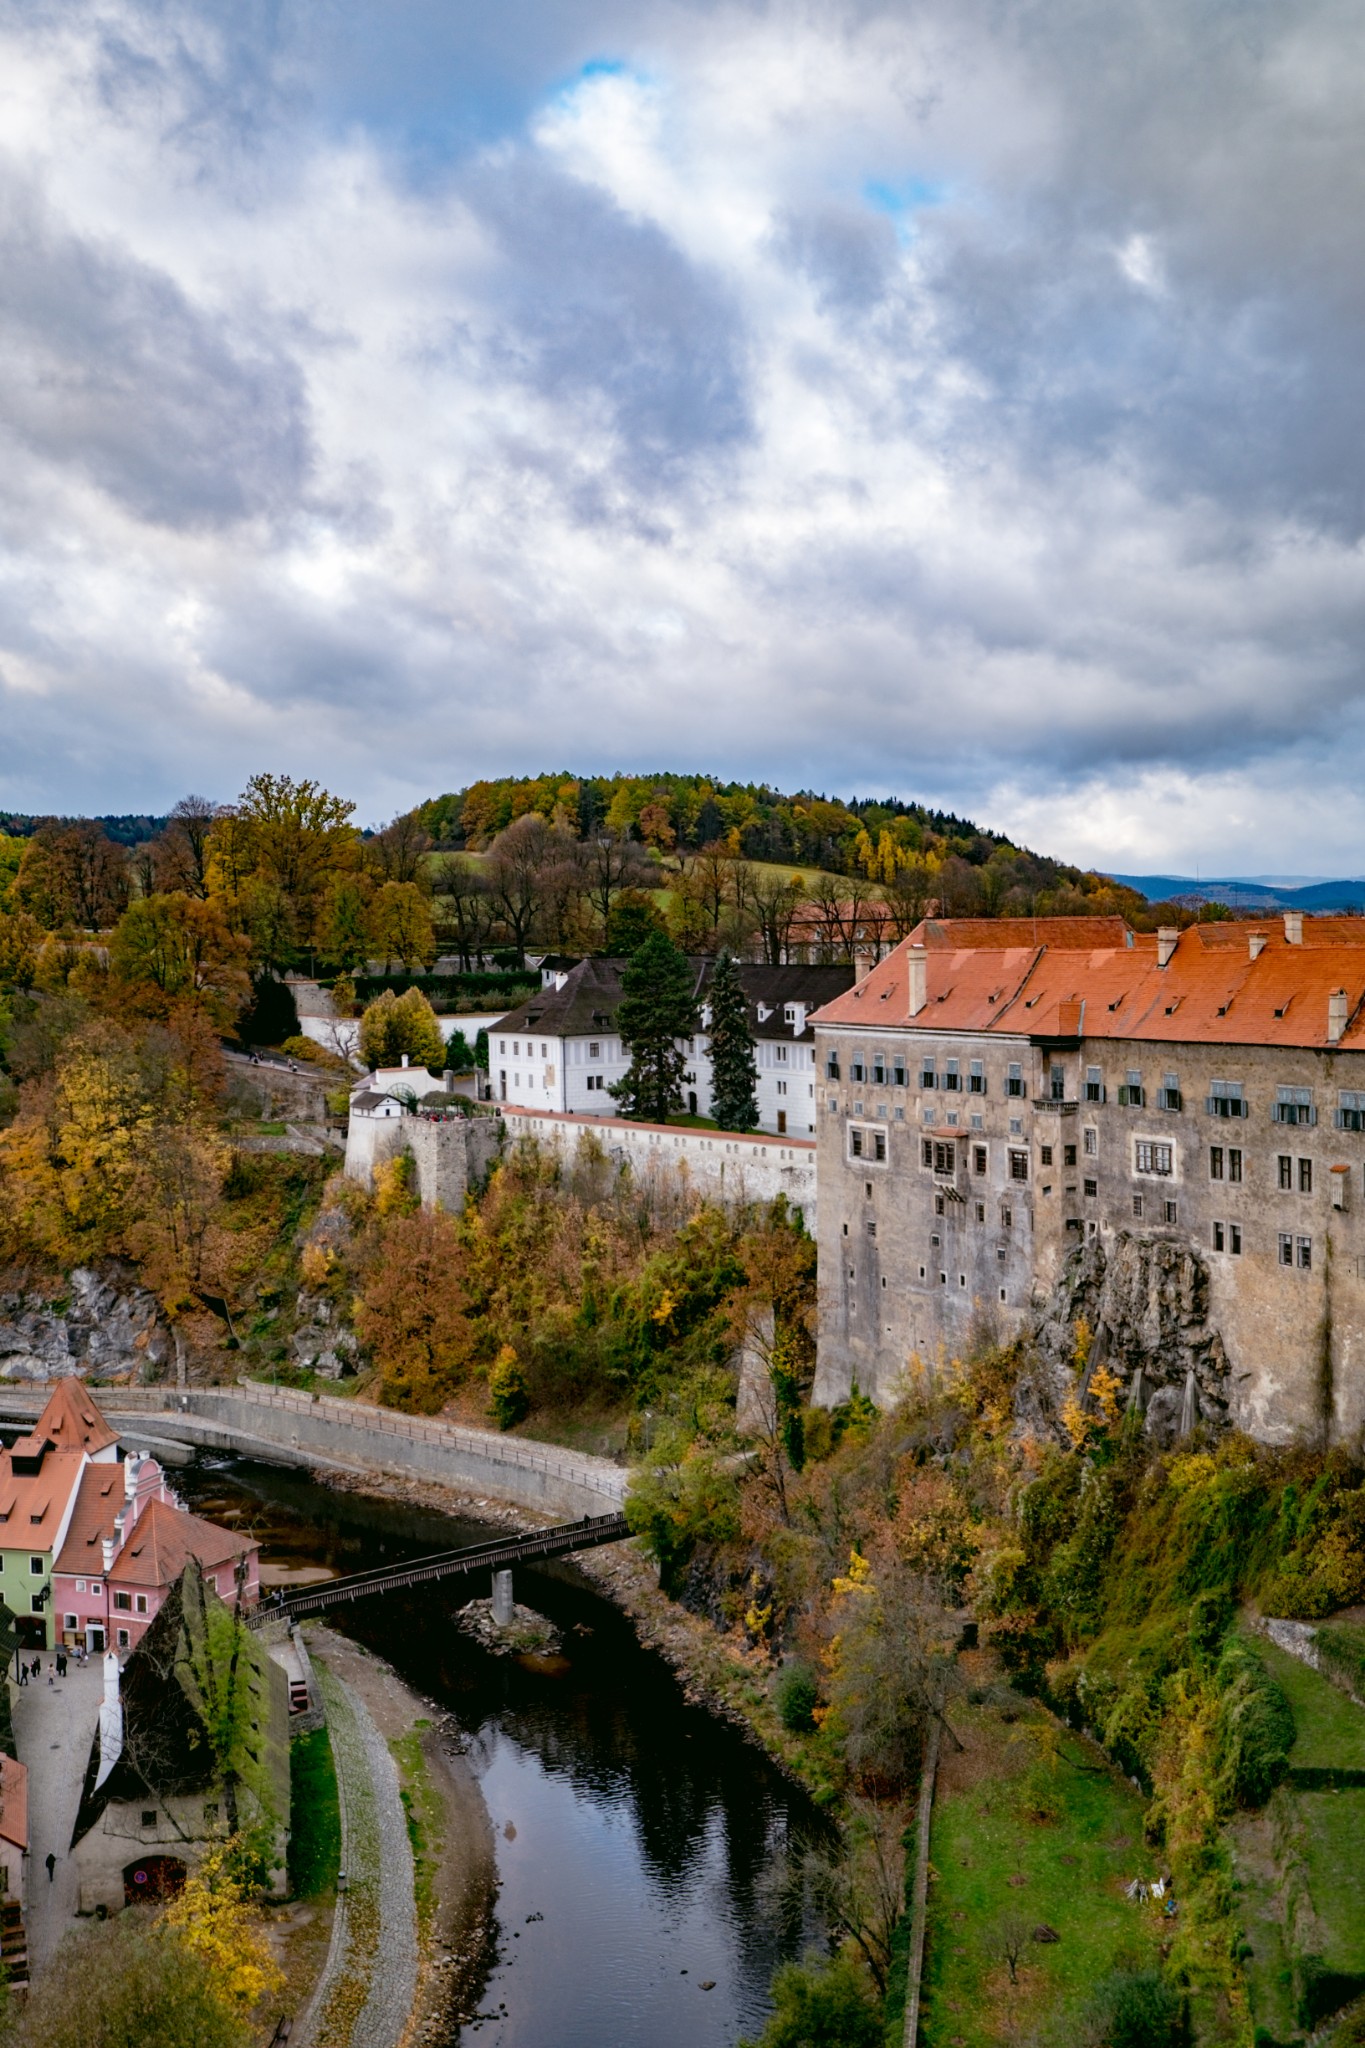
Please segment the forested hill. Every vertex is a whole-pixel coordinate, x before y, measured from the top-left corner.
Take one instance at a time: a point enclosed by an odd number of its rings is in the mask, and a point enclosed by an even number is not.
[[[928,862],[943,878],[942,896],[963,912],[1014,914],[1119,911],[1136,923],[1149,924],[1157,911],[1139,892],[1105,877],[1014,845],[1007,836],[948,812],[890,797],[838,800],[808,791],[786,794],[766,784],[727,782],[701,774],[575,776],[567,772],[481,781],[420,804],[411,817],[437,848],[481,850],[520,815],[536,813],[584,841],[606,831],[638,839],[663,855],[718,845],[747,860],[790,864],[878,882],[893,882],[898,868]]]

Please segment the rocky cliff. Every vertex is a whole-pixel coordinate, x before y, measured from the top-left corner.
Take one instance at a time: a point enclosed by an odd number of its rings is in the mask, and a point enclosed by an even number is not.
[[[141,1381],[162,1378],[174,1356],[172,1342],[153,1295],[138,1284],[132,1269],[110,1268],[77,1268],[69,1275],[61,1292],[17,1284],[0,1295],[0,1378],[38,1381],[72,1373],[97,1379],[131,1376]]]
[[[1124,1401],[1142,1410],[1148,1432],[1166,1442],[1199,1421],[1217,1425],[1227,1422],[1231,1393],[1228,1362],[1220,1335],[1208,1322],[1209,1291],[1207,1270],[1196,1252],[1169,1241],[1121,1233],[1107,1248],[1098,1241],[1076,1248],[1034,1320],[1031,1333],[1039,1364],[1021,1388],[1024,1401],[1040,1410],[1032,1419],[1052,1424],[1068,1391],[1077,1385],[1077,1329],[1082,1320],[1092,1334],[1080,1381],[1083,1390],[1101,1363],[1124,1384]]]

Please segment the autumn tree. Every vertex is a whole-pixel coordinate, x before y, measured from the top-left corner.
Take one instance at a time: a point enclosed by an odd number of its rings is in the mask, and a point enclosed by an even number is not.
[[[518,965],[524,965],[527,945],[541,909],[546,876],[553,865],[570,854],[572,842],[556,831],[537,813],[529,813],[512,824],[492,842],[482,871],[490,896],[516,954]]]
[[[356,1327],[380,1373],[380,1399],[387,1405],[420,1413],[436,1413],[456,1390],[468,1371],[473,1349],[472,1331],[466,1315],[458,1228],[455,1219],[441,1210],[422,1210],[390,1221],[356,1309]]]
[[[663,1124],[681,1106],[683,1081],[689,1056],[684,1044],[699,1026],[692,965],[664,933],[656,933],[629,959],[622,977],[622,999],[617,1012],[617,1029],[631,1057],[627,1074],[609,1090],[627,1117]]]
[[[401,1066],[405,1054],[411,1066],[440,1073],[445,1067],[446,1046],[428,997],[414,987],[399,996],[387,989],[364,1012],[360,1020],[359,1048],[363,1061],[372,1068]]]
[[[387,973],[394,958],[411,971],[429,967],[435,956],[436,945],[427,898],[414,882],[389,880],[381,886],[371,908],[371,929],[375,952],[384,959]]]
[[[651,898],[640,890],[628,889],[617,895],[607,918],[605,940],[607,954],[613,957],[626,957],[637,951],[652,934],[666,931],[665,920]]]
[[[432,844],[415,811],[397,816],[390,824],[364,842],[365,864],[381,883],[420,884],[424,870],[425,858]]]
[[[211,1962],[193,1951],[177,1931],[149,1921],[140,1913],[124,1913],[111,1921],[68,1935],[29,1993],[15,2033],[15,2048],[250,2048],[255,2029],[227,1994]]]
[[[127,904],[130,891],[126,850],[112,843],[95,821],[87,819],[65,824],[54,821],[39,828],[26,845],[12,891],[14,902],[34,915],[47,931],[69,926],[88,931],[102,930],[113,924]]]
[[[202,1003],[222,1029],[231,1029],[250,998],[249,941],[230,930],[219,904],[183,894],[156,894],[130,903],[111,936],[110,959],[114,975],[129,991],[164,1014],[179,1001]]]
[[[33,987],[43,936],[42,929],[35,918],[25,911],[17,910],[8,914],[0,911],[0,987],[27,989]]]
[[[163,892],[183,894],[202,899],[208,895],[211,840],[222,807],[206,798],[191,794],[175,803],[164,832],[154,846],[155,866],[154,888]]]
[[[472,861],[452,855],[436,863],[431,872],[434,929],[439,943],[456,951],[462,971],[470,971],[480,962],[491,937],[496,915],[490,889],[481,871]]]

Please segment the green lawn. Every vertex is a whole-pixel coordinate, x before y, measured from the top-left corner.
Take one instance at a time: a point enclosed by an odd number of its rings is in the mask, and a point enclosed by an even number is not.
[[[1075,2019],[1095,1982],[1121,1963],[1154,1963],[1164,1926],[1155,1907],[1128,1902],[1123,1889],[1134,1877],[1157,1874],[1142,1834],[1143,1801],[1092,1745],[1067,1734],[1056,1770],[1043,1761],[1029,1732],[1050,1726],[1042,1712],[1020,1702],[1005,1710],[1020,1717],[1008,1722],[996,1706],[956,1709],[952,1718],[967,1746],[964,1756],[945,1754],[931,1837],[931,1880],[922,2037],[928,2048],[985,2048],[1025,2038],[1063,2043],[1075,2037]],[[996,1935],[1012,1916],[1056,1932],[1056,1943],[1025,1942],[1013,1986]]]
[[[341,1830],[337,1782],[329,1735],[325,1727],[303,1735],[291,1743],[290,1838],[288,1854],[291,1885],[296,1896],[307,1897],[334,1890],[340,1866]]]
[[[1290,1757],[1291,1769],[1348,1769],[1365,1771],[1365,1712],[1329,1681],[1298,1659],[1258,1636],[1250,1642],[1289,1699],[1295,1717],[1296,1737]]]

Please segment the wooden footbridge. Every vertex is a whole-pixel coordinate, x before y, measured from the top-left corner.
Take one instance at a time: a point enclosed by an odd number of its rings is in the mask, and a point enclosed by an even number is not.
[[[294,1592],[265,1598],[246,1618],[247,1627],[258,1628],[278,1619],[289,1621],[347,1602],[474,1571],[508,1569],[517,1564],[566,1555],[626,1539],[632,1534],[623,1513],[608,1513],[558,1525],[518,1537],[503,1537],[312,1585]]]

